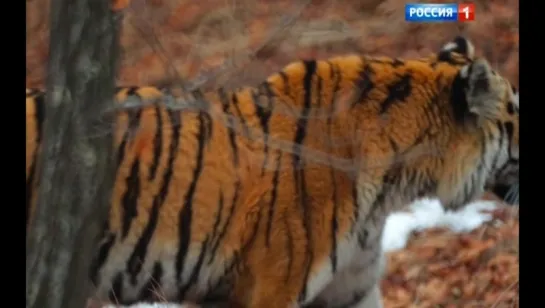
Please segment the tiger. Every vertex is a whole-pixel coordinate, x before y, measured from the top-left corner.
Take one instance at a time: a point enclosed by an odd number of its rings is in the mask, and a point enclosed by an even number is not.
[[[117,110],[114,134],[114,148],[117,160],[110,210],[104,234],[90,268],[90,277],[96,288],[96,296],[126,305],[142,301],[192,302],[207,307],[224,304],[228,307],[342,307],[383,308],[379,284],[385,265],[380,243],[386,216],[419,198],[429,197],[438,198],[447,209],[456,209],[496,187],[507,187],[510,193],[518,194],[519,156],[519,96],[517,88],[491,68],[486,59],[475,56],[475,47],[468,38],[457,36],[430,56],[410,59],[354,54],[331,57],[323,60],[303,60],[292,62],[257,85],[203,92],[197,91],[177,98],[171,90],[152,86],[118,87],[115,96]],[[45,91],[27,89],[27,151],[27,226],[31,222],[37,182],[35,163],[41,148],[40,138],[45,114]],[[139,108],[127,108],[128,101],[142,103]]]

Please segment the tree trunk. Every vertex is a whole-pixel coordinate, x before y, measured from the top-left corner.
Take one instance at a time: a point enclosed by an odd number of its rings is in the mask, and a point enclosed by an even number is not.
[[[88,271],[100,231],[107,217],[114,176],[111,112],[106,113],[105,109],[113,107],[114,87],[119,44],[120,16],[110,10],[111,0],[51,0],[50,41],[46,101],[41,153],[38,163],[40,177],[36,210],[27,235],[27,259],[26,263],[27,299],[26,307],[47,308],[83,308],[91,292]]]

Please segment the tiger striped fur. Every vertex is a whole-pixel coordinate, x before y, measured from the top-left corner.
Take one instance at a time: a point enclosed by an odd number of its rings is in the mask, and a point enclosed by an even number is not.
[[[386,216],[419,197],[438,197],[448,208],[456,208],[479,196],[488,188],[518,186],[519,103],[517,90],[505,79],[491,69],[486,60],[474,57],[474,46],[465,38],[457,37],[432,56],[419,59],[404,59],[350,55],[323,60],[294,62],[256,86],[227,91],[222,89],[208,93],[195,92],[191,97],[192,104],[181,105],[151,104],[147,107],[122,109],[117,117],[115,144],[117,159],[116,178],[108,224],[90,274],[97,287],[97,296],[125,303],[149,300],[190,301],[203,304],[218,302],[241,307],[308,307],[312,306],[373,308],[382,307],[379,285],[383,263],[380,240]],[[27,186],[27,225],[31,220],[37,182],[35,161],[40,151],[41,126],[44,119],[44,92],[27,89],[27,145],[26,164]],[[131,100],[166,102],[174,99],[167,91],[152,87],[127,87],[117,89],[116,99],[121,105]]]

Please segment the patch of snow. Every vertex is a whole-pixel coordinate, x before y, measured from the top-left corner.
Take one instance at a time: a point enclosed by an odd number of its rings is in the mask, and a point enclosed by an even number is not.
[[[438,199],[422,199],[411,203],[409,212],[397,212],[390,215],[386,220],[386,224],[382,240],[383,251],[388,252],[402,249],[406,246],[408,239],[413,231],[420,231],[431,228],[438,227],[447,228],[455,232],[468,232],[480,226],[484,223],[492,219],[491,215],[480,211],[490,211],[496,209],[496,203],[492,201],[476,201],[468,204],[457,211],[445,211]]]

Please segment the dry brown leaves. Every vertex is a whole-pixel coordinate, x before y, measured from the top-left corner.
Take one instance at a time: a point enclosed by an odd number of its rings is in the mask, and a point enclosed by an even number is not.
[[[470,233],[458,234],[445,230],[431,229],[414,235],[407,248],[401,251],[389,254],[388,259],[388,273],[382,284],[385,308],[406,307],[518,307],[519,258],[518,253],[519,224],[518,217],[513,214],[513,209],[504,207],[494,212],[494,220]]]
[[[446,40],[460,34],[468,36],[476,45],[478,53],[487,57],[494,66],[518,86],[518,0],[476,0],[476,22],[461,24],[453,23],[429,25],[423,24],[409,24],[404,21],[404,6],[407,1],[397,0],[315,0],[305,7],[293,26],[253,61],[240,61],[250,51],[263,44],[285,19],[297,12],[304,1],[274,0],[199,1],[191,0],[114,0],[114,6],[122,8],[125,15],[121,39],[123,48],[119,80],[120,84],[152,84],[175,78],[176,74],[192,79],[237,59],[230,67],[229,73],[214,81],[213,87],[220,85],[238,86],[258,81],[297,58],[323,57],[352,52],[408,57],[427,55],[441,46]],[[43,84],[47,54],[47,38],[48,34],[47,11],[49,0],[28,0],[27,5],[27,86],[39,86]]]

